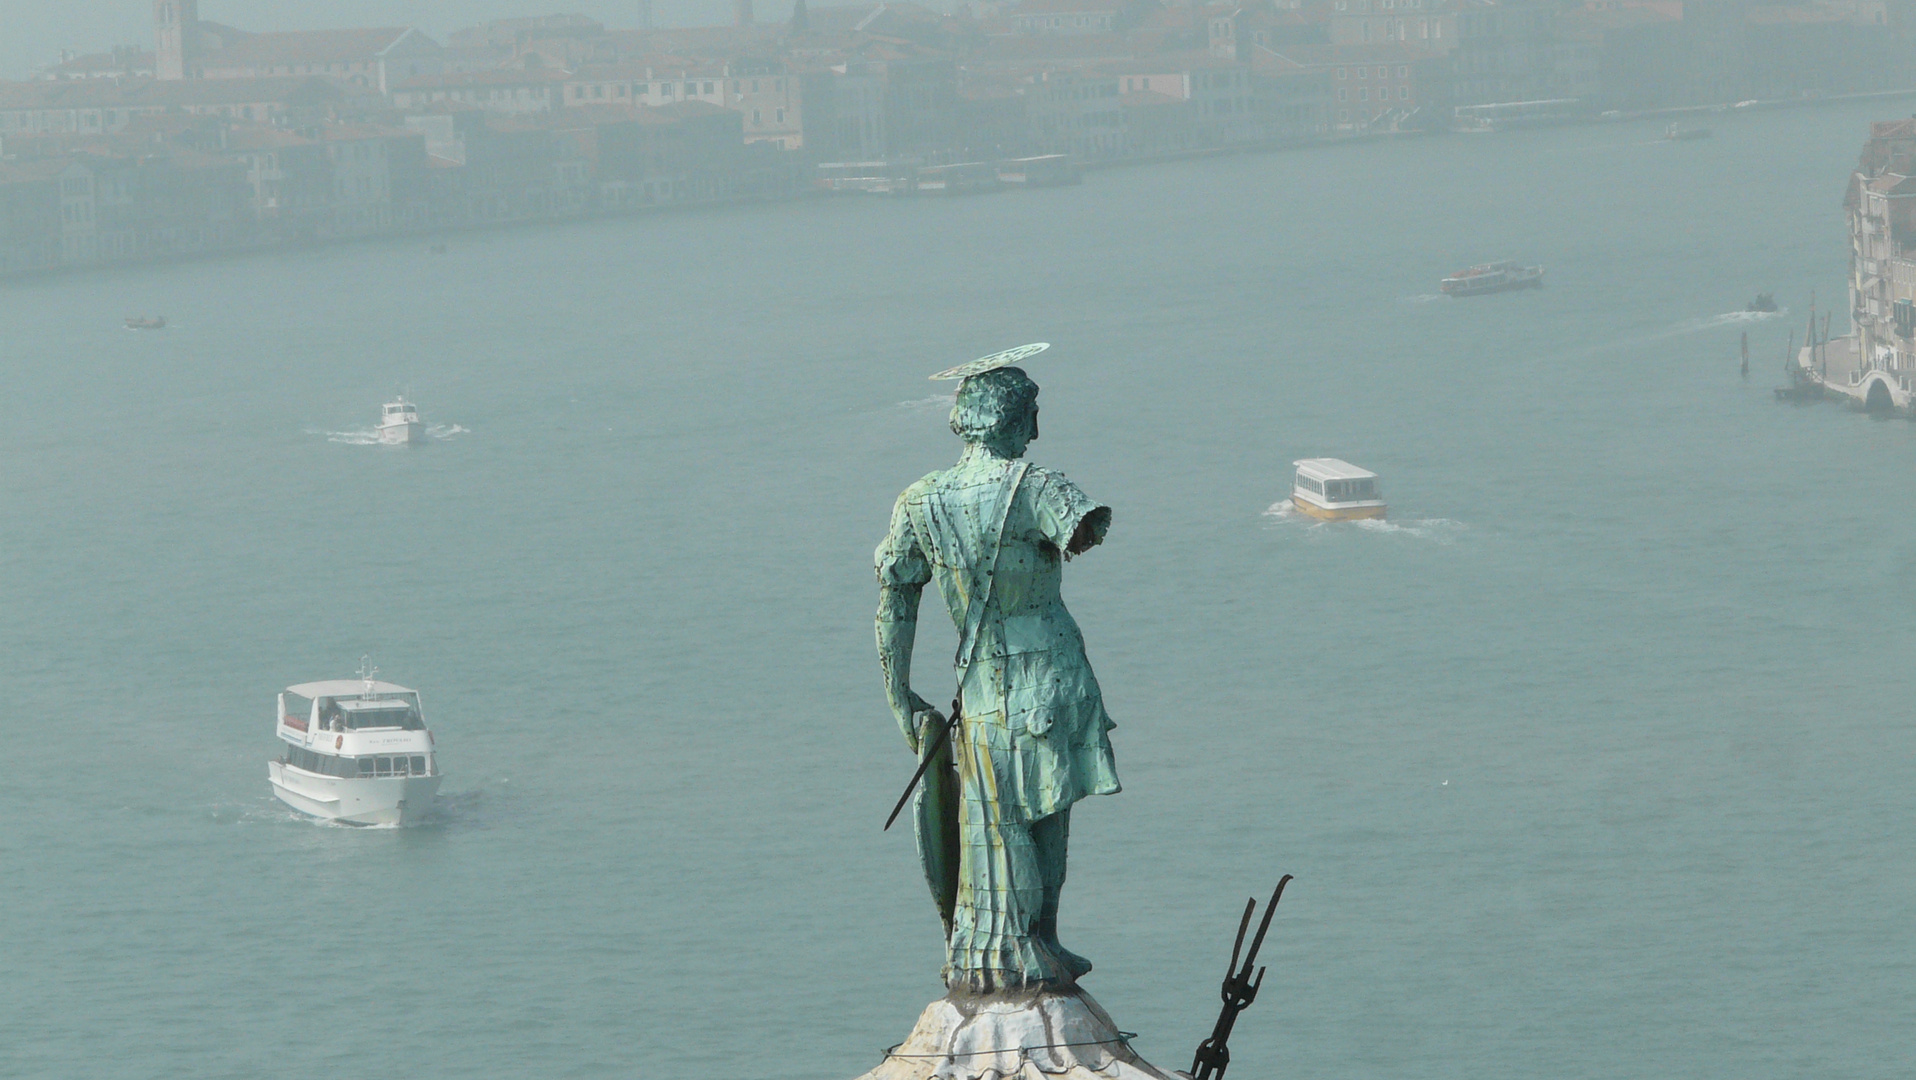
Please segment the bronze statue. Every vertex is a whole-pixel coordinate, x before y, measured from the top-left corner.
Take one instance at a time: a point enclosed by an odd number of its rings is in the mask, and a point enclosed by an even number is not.
[[[1038,437],[1038,386],[1013,362],[1043,347],[1026,346],[933,376],[961,379],[949,425],[966,444],[957,464],[913,483],[897,500],[889,531],[875,553],[880,599],[875,629],[888,700],[909,747],[931,760],[914,806],[919,855],[947,932],[946,985],[953,990],[982,993],[1071,987],[1092,966],[1057,940],[1058,903],[1065,876],[1070,808],[1081,798],[1120,790],[1107,731],[1112,728],[1079,631],[1059,595],[1063,562],[1103,542],[1112,515],[1059,473],[1022,461],[1027,445]],[[934,580],[959,633],[958,693],[951,722],[908,685],[919,604],[924,586]]]

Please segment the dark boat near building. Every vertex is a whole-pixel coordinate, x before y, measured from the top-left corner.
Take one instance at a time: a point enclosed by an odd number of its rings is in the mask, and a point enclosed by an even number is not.
[[[1758,293],[1755,298],[1746,305],[1746,311],[1761,313],[1776,313],[1779,309],[1772,293]]]
[[[1440,285],[1441,292],[1454,297],[1469,296],[1528,288],[1541,288],[1545,269],[1541,266],[1524,266],[1510,260],[1471,266],[1442,279]]]

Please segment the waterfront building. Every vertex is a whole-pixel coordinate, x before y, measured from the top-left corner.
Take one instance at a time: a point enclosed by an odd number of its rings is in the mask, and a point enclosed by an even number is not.
[[[0,161],[0,275],[24,273],[54,269],[59,266],[61,248],[59,174],[65,167],[65,161]]]
[[[216,79],[320,74],[330,76],[352,85],[387,92],[403,80],[437,73],[443,68],[440,45],[416,29],[403,27],[266,33],[227,33],[219,46],[201,51],[197,69],[201,78]]]
[[[155,77],[155,58],[152,52],[125,45],[109,52],[81,55],[63,54],[60,62],[43,69],[36,74],[36,78],[56,81],[87,79],[134,79]]]
[[[1325,130],[1329,95],[1326,77],[1259,46],[1252,47],[1260,62],[1243,65],[1205,52],[1095,65],[1089,70],[1117,77],[1125,128],[1124,145],[1127,153],[1152,154],[1312,137]]]
[[[1080,35],[1117,33],[1132,23],[1132,14],[1140,5],[1120,0],[1024,0],[1010,13],[1009,24],[1012,32],[1021,35]]]
[[[1445,58],[1414,45],[1396,41],[1366,44],[1292,46],[1273,51],[1271,55],[1327,80],[1330,98],[1329,117],[1336,130],[1353,131],[1407,126],[1412,117],[1434,118],[1448,103],[1449,67]]]
[[[402,80],[437,73],[442,67],[442,48],[416,28],[398,27],[255,33],[200,19],[197,0],[154,0],[155,76],[165,81],[311,75],[328,75],[354,86],[385,92]]]
[[[1448,51],[1458,40],[1458,10],[1462,5],[1453,0],[1335,0],[1328,22],[1328,44],[1359,45],[1393,42],[1416,45],[1439,53]]]
[[[251,195],[243,164],[231,158],[202,152],[178,143],[160,142],[135,153],[113,153],[102,147],[57,158],[59,261],[64,267],[194,255],[244,246],[254,235]]]
[[[1870,138],[1849,181],[1845,201],[1852,248],[1849,288],[1850,316],[1857,339],[1856,353],[1865,371],[1872,369],[1898,373],[1904,383],[1916,368],[1916,274],[1916,119],[1873,123]]]
[[[197,116],[225,116],[241,122],[286,123],[301,117],[381,108],[383,101],[369,91],[355,91],[335,80],[319,77],[267,78],[168,81],[96,79],[0,83],[0,137],[25,134],[112,134],[123,130],[143,118],[173,113]]]
[[[425,192],[425,134],[416,130],[361,123],[332,123],[314,128],[330,165],[332,190],[326,232],[332,236],[361,236],[420,227],[423,222],[422,204]]]
[[[324,235],[330,222],[334,185],[332,160],[325,143],[320,138],[279,127],[247,123],[227,129],[222,140],[224,152],[243,163],[255,214],[277,237],[285,239],[310,239]]]
[[[1083,161],[1117,158],[1127,151],[1124,111],[1122,105],[1122,76],[1086,71],[1049,71],[1029,89],[1027,105],[1035,148],[1038,152],[1069,154]]]
[[[546,112],[562,108],[565,84],[571,76],[563,71],[535,67],[531,68],[504,68],[476,71],[444,72],[405,80],[395,87],[391,95],[393,106],[401,111],[415,111],[440,102],[460,103],[492,112],[510,115]]]

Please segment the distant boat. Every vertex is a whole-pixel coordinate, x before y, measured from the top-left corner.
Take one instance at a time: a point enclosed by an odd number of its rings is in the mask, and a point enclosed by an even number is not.
[[[165,328],[167,324],[164,316],[146,317],[142,316],[138,317],[125,317],[125,325],[127,329],[142,330],[156,330]]]
[[[1526,266],[1508,260],[1468,267],[1440,280],[1440,291],[1454,297],[1469,296],[1528,288],[1541,288],[1545,269],[1541,266]]]
[[[1664,138],[1670,141],[1688,141],[1709,138],[1713,132],[1708,128],[1686,128],[1672,123],[1666,130]]]
[[[1758,293],[1755,298],[1747,304],[1746,311],[1751,312],[1770,313],[1777,312],[1779,308],[1772,293]]]
[[[377,431],[379,442],[384,444],[399,445],[425,442],[424,426],[419,417],[416,406],[401,397],[384,405]]]
[[[1296,509],[1310,516],[1326,520],[1383,519],[1386,515],[1386,507],[1377,485],[1377,474],[1335,458],[1295,460],[1296,472],[1292,500]]]

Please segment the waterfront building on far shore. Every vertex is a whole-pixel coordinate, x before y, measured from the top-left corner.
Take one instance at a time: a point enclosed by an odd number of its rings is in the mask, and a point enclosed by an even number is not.
[[[43,134],[113,134],[143,119],[171,115],[226,117],[238,122],[291,123],[307,117],[376,110],[384,105],[377,95],[323,76],[169,81],[148,79],[0,82],[0,137]]]
[[[1916,240],[1916,119],[1872,123],[1871,135],[1848,184],[1845,199],[1852,249],[1849,289],[1850,315],[1858,339],[1856,351],[1864,369],[1894,373],[1906,385],[1916,366]]]

